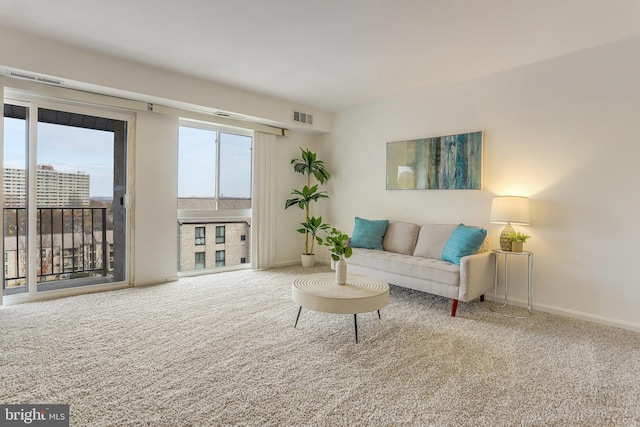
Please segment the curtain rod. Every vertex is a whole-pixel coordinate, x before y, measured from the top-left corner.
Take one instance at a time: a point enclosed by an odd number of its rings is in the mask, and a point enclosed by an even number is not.
[[[0,75],[0,83],[6,88],[27,91],[39,95],[87,104],[97,105],[126,110],[145,111],[203,121],[262,132],[279,136],[287,136],[287,129],[253,122],[226,117],[222,117],[202,111],[173,107],[110,95],[102,94],[79,89],[28,80],[22,77],[9,77]]]

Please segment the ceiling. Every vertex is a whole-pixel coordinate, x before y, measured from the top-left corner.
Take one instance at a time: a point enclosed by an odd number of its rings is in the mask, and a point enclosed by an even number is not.
[[[277,97],[330,112],[340,111],[441,82],[472,78],[578,51],[640,34],[640,0],[232,0],[108,0],[0,0],[0,25],[65,43],[244,89]]]

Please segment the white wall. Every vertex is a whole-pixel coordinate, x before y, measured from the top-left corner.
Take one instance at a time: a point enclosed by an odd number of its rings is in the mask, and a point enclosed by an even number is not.
[[[136,118],[134,150],[134,158],[129,160],[135,163],[133,180],[134,190],[132,194],[133,216],[131,229],[134,255],[132,261],[134,285],[144,285],[177,279],[177,164],[178,118],[147,112],[139,112]]]
[[[277,184],[276,217],[276,265],[279,266],[300,263],[300,256],[304,251],[304,236],[296,231],[304,220],[304,212],[295,206],[285,210],[284,208],[286,200],[293,197],[290,193],[293,188],[300,189],[307,183],[304,176],[293,171],[291,160],[295,158],[300,158],[300,148],[316,151],[318,146],[316,137],[308,134],[293,133],[285,138],[279,138],[276,156],[276,180]],[[329,205],[323,200],[311,208],[311,213],[317,216],[323,214]]]
[[[274,97],[262,95],[155,68],[138,63],[95,53],[17,31],[0,26],[0,75],[4,66],[60,78],[71,84],[81,83],[90,90],[101,92],[103,88],[111,88],[110,93],[125,97],[135,94],[144,95],[145,101],[160,102],[167,100],[178,102],[179,106],[189,104],[241,114],[291,129],[300,126],[293,122],[293,111],[294,107],[314,115],[314,130],[326,132],[330,131],[332,116],[327,112]]]
[[[487,226],[494,248],[502,226],[488,224],[491,200],[494,195],[525,195],[531,198],[531,226],[515,228],[533,236],[525,247],[534,252],[534,308],[545,310],[640,330],[640,279],[635,268],[637,245],[640,240],[640,198],[637,186],[639,182],[640,136],[640,36],[624,41],[474,80],[443,85],[338,114],[334,119],[334,132],[321,147],[335,173],[329,187],[332,194],[330,209],[331,221],[351,233],[355,216],[429,223],[465,223]],[[386,142],[484,130],[484,190],[385,191]],[[521,270],[516,269],[510,279],[510,298],[526,300],[525,286],[516,286]]]

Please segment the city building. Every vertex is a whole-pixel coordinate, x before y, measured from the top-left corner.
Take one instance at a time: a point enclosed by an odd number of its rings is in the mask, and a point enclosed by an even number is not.
[[[179,220],[178,224],[179,246],[179,262],[178,271],[183,272],[188,271],[246,264],[250,262],[250,224],[246,221],[233,222],[225,220],[206,222],[199,220]]]
[[[106,273],[112,271],[113,253],[113,230],[95,231],[88,233],[65,233],[47,234],[38,239],[42,244],[36,253],[40,257],[37,261],[38,282],[43,282],[80,277],[89,277],[97,274],[104,275],[103,264],[107,266]],[[26,249],[26,238],[23,234],[19,236],[5,236],[4,241],[4,270],[7,289],[24,285],[27,267]],[[106,245],[102,243],[106,237]]]
[[[88,206],[90,202],[90,177],[86,172],[69,173],[56,171],[51,165],[38,165],[37,172],[37,201],[39,207],[75,207]],[[4,207],[16,207],[25,206],[26,184],[26,169],[8,168],[3,168]]]

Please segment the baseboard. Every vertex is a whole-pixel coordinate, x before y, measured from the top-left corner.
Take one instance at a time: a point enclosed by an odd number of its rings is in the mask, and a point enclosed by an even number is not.
[[[160,279],[148,281],[137,281],[133,283],[134,288],[135,287],[139,287],[152,286],[164,283],[174,282],[179,280],[180,276],[176,275],[177,276],[170,276],[163,278],[165,279]]]
[[[274,268],[285,267],[293,266],[302,264],[301,263],[300,259],[296,261],[287,261],[275,263]],[[329,266],[330,265],[330,261],[320,260],[316,259],[315,265],[325,265]]]
[[[123,282],[117,282],[115,283],[107,283],[92,285],[80,286],[42,292],[38,292],[33,296],[27,293],[8,296],[5,296],[3,300],[3,305],[7,306],[38,301],[43,301],[79,295],[84,295],[92,293],[112,291],[123,289],[130,287],[129,283]]]
[[[616,327],[636,332],[640,332],[640,324],[612,318],[592,314],[555,306],[533,303],[533,311],[540,311],[552,314],[604,325]],[[527,307],[527,301],[518,299],[508,298],[506,302],[510,305],[513,305],[521,307]],[[501,295],[495,298],[495,295],[487,295],[487,299],[494,301],[500,302],[504,301]]]

